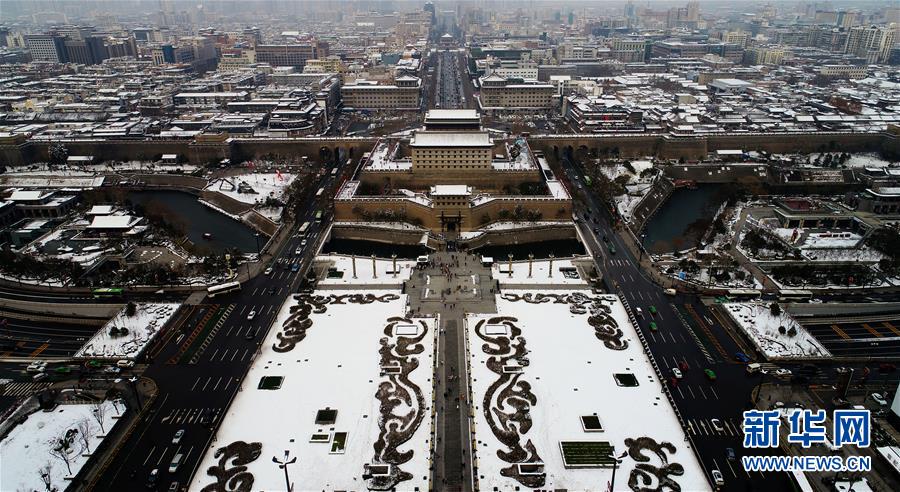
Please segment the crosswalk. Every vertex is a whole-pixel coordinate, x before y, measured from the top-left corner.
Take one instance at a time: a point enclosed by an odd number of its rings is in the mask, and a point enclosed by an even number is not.
[[[212,411],[211,422],[215,422],[219,418],[222,408],[207,408],[201,407],[199,408],[172,408],[167,415],[161,419],[162,423],[174,425],[180,425],[199,424],[202,415],[204,411]]]
[[[45,389],[51,385],[51,383],[45,382],[9,382],[0,386],[0,395],[4,396],[21,397],[26,397],[39,392]]]
[[[741,424],[740,420],[735,418],[730,419],[726,418],[717,419],[709,418],[687,418],[688,433],[692,435],[705,436],[737,437],[743,436]]]

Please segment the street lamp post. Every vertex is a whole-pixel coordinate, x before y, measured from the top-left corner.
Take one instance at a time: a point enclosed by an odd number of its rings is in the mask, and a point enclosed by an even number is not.
[[[640,236],[641,241],[640,242],[640,250],[639,263],[641,262],[645,249],[645,245],[644,245],[646,234],[647,233],[642,233]]]
[[[613,459],[613,468],[611,480],[610,485],[610,492],[614,491],[615,480],[617,467],[621,463],[623,459],[629,452],[625,451],[619,456]]]
[[[284,450],[284,459],[280,461],[277,457],[273,456],[272,459],[273,462],[279,465],[279,468],[283,469],[285,473],[286,489],[287,492],[292,492],[292,488],[289,477],[288,473],[287,466],[296,462],[297,458],[295,457],[289,459],[289,450]]]
[[[142,410],[142,406],[139,393],[136,386],[137,378],[133,376],[128,379],[136,401],[138,406],[138,411]]]

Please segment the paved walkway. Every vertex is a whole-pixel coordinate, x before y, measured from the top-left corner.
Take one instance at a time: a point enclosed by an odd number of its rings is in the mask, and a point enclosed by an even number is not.
[[[406,285],[410,309],[415,315],[437,315],[440,319],[440,326],[438,362],[439,366],[435,400],[437,405],[436,440],[432,481],[434,490],[451,491],[472,491],[471,442],[471,410],[468,399],[468,375],[466,371],[467,343],[465,331],[465,314],[470,313],[495,313],[494,282],[489,268],[483,267],[478,256],[464,253],[441,252],[430,255],[431,265],[423,270],[415,270]]]

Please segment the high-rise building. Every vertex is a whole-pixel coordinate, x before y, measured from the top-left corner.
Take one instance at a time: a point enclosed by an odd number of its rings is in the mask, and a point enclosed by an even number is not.
[[[325,58],[328,54],[328,44],[324,42],[311,41],[305,44],[291,44],[269,45],[261,44],[256,47],[256,59],[258,63],[267,63],[273,66],[291,66],[301,68],[305,65],[306,61],[312,59]]]
[[[884,62],[888,59],[891,48],[894,42],[894,31],[888,27],[872,25],[873,26],[860,26],[852,28],[849,32],[845,52],[866,58],[868,63],[879,63]]]
[[[107,49],[102,38],[94,36],[86,36],[79,38],[66,38],[64,42],[66,57],[69,62],[88,65],[98,64],[109,57]]]
[[[65,44],[65,38],[51,34],[30,34],[25,36],[25,43],[26,47],[31,53],[32,60],[60,63],[64,63],[68,62]]]

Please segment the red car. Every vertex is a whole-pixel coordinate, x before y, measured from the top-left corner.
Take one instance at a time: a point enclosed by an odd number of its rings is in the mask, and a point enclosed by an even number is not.
[[[879,367],[880,372],[885,373],[891,373],[895,371],[896,371],[897,367],[895,364],[891,363],[882,363]]]

